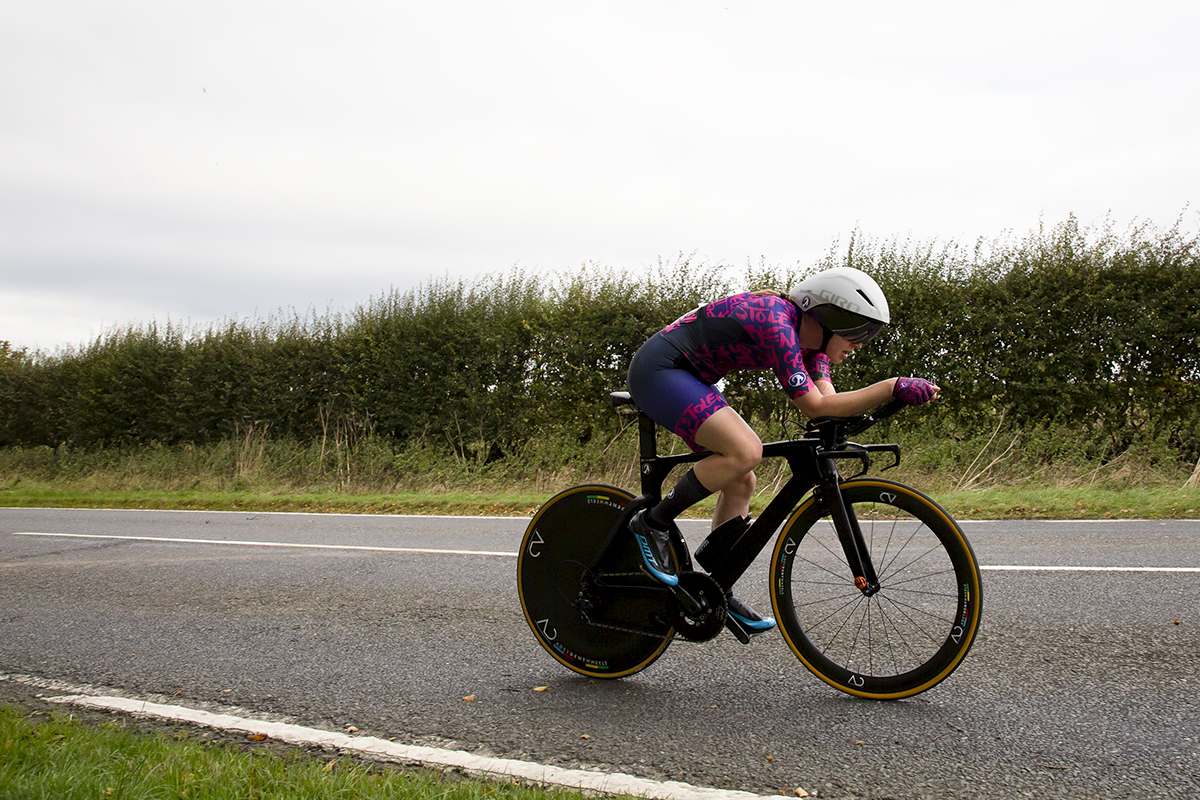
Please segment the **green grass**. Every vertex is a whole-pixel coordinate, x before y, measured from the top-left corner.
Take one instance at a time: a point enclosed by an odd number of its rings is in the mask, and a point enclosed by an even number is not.
[[[1200,519],[1200,488],[1183,489],[1161,488],[1101,489],[1035,489],[1019,488],[954,492],[933,496],[953,515],[961,520],[1003,519]]]
[[[139,490],[90,490],[84,487],[52,486],[35,482],[23,482],[17,487],[0,487],[0,506],[14,507],[218,510],[330,513],[525,516],[532,514],[549,496],[524,493],[473,494],[462,492],[404,492],[393,494],[342,494],[330,492],[305,492],[289,493],[286,489],[257,491]]]
[[[127,800],[256,798],[260,800],[298,800],[402,798],[408,800],[570,800],[582,797],[576,792],[543,790],[513,783],[489,782],[448,777],[428,770],[411,771],[388,765],[322,757],[297,748],[241,746],[228,742],[201,742],[194,730],[139,732],[124,720],[88,725],[59,712],[35,712],[0,704],[0,798],[9,800]]]
[[[23,482],[15,487],[0,487],[0,507],[167,509],[329,513],[530,516],[551,494],[517,493],[409,492],[381,495],[370,494],[239,492],[176,490],[130,491],[54,487]],[[1104,488],[1035,488],[1017,486],[965,491],[926,489],[927,493],[960,520],[1018,519],[1200,519],[1200,488],[1143,487],[1122,489]],[[705,518],[711,514],[713,503],[711,499],[688,511],[687,517]],[[760,513],[768,498],[764,495],[753,502],[752,513]]]
[[[81,451],[66,448],[0,448],[0,506],[231,510],[396,514],[529,515],[557,491],[581,483],[606,483],[637,492],[637,432],[631,428],[615,439],[584,445],[550,437],[526,451],[492,462],[480,462],[427,448],[403,447],[378,439],[364,440],[332,464],[315,444],[260,438],[200,445],[150,446]],[[900,444],[905,457],[897,470],[881,471],[888,459],[879,457],[870,474],[899,481],[922,490],[962,519],[1034,518],[1200,518],[1200,472],[1160,442],[1144,442],[1114,453],[1066,429],[1013,431],[1000,435],[983,434],[961,441],[898,429],[884,433]],[[757,514],[787,477],[786,465],[766,462],[758,471],[760,493],[751,507]],[[693,509],[692,516],[708,516],[712,500]],[[679,446],[664,436],[661,447]]]

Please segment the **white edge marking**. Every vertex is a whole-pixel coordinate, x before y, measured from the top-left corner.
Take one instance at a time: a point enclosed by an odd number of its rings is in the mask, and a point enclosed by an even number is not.
[[[1061,566],[1047,565],[1043,566],[1023,565],[994,565],[990,566],[980,566],[980,570],[1003,571],[1052,571],[1075,572],[1152,572],[1175,573],[1200,573],[1200,567],[1141,567],[1119,566]]]
[[[332,550],[475,556],[516,558],[520,553],[505,551],[488,551],[372,546],[310,544],[298,543],[182,538],[39,532],[12,532],[12,536],[48,537],[192,544],[327,550]],[[980,571],[997,571],[1128,572],[1165,573],[1200,573],[1200,567],[1076,566],[1062,565],[980,565]]]
[[[412,514],[328,512],[261,510],[248,509],[242,510],[212,509],[163,509],[129,508],[63,507],[14,506],[0,506],[0,510],[11,511],[124,513],[238,515],[245,517],[273,515],[298,517],[305,516],[324,518],[343,517],[429,519],[523,520],[531,520],[531,516],[527,515],[521,516],[432,514]]]
[[[188,723],[210,728],[262,736],[292,744],[354,752],[370,758],[440,768],[450,768],[489,778],[514,779],[534,784],[607,794],[616,794],[665,800],[761,800],[767,797],[749,792],[700,787],[677,781],[655,781],[626,774],[564,768],[518,760],[478,756],[466,752],[407,745],[370,736],[357,736],[287,723],[268,721],[112,695],[97,695],[85,693],[92,687],[76,687],[54,681],[42,681],[31,676],[6,675],[0,672],[0,679],[82,693],[41,697],[46,702]]]
[[[244,546],[249,547],[270,547],[300,549],[334,550],[431,554],[464,555],[504,557],[516,557],[519,553],[503,551],[479,551],[465,550],[371,546],[313,544],[257,541],[135,536],[41,532],[13,532],[13,536],[23,536],[137,541],[168,543]]]

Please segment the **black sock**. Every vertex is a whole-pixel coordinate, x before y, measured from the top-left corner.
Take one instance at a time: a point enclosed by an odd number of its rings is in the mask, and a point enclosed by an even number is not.
[[[693,470],[689,470],[671,491],[655,506],[647,514],[647,518],[661,529],[667,529],[672,521],[683,511],[712,494],[710,490],[706,489],[696,477]]]

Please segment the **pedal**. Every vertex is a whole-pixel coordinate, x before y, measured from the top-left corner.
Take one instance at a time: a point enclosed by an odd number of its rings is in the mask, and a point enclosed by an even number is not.
[[[744,645],[748,645],[750,641],[750,635],[737,619],[732,614],[727,614],[725,621],[725,625],[736,638]]]

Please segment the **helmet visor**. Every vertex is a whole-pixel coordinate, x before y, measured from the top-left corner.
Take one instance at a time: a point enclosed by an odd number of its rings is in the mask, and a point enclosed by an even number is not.
[[[853,312],[831,305],[826,305],[813,308],[813,313],[817,316],[823,327],[839,335],[853,343],[860,344],[864,343],[875,337],[882,329],[885,323],[869,319]]]

